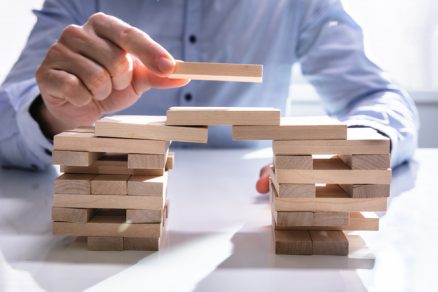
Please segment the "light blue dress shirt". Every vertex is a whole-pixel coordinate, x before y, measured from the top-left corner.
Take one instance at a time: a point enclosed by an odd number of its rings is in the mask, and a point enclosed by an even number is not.
[[[392,166],[397,165],[411,157],[417,145],[418,118],[415,106],[410,97],[387,77],[382,70],[370,61],[364,53],[362,30],[344,10],[339,1],[319,0],[277,0],[273,1],[245,0],[123,0],[46,0],[43,8],[35,12],[38,19],[22,54],[0,89],[0,157],[2,165],[39,169],[50,164],[52,144],[46,139],[29,113],[29,107],[39,93],[34,74],[50,45],[56,41],[67,24],[83,24],[94,13],[100,11],[120,18],[144,31],[161,44],[177,59],[204,62],[257,63],[264,65],[264,83],[257,84],[193,81],[184,88],[164,90],[150,90],[132,107],[122,113],[128,114],[151,114],[164,115],[169,106],[269,106],[279,108],[284,116],[291,77],[291,66],[298,61],[301,65],[303,73],[315,87],[328,114],[353,125],[368,126],[374,128],[388,136],[392,143]],[[230,127],[211,127],[208,147],[229,147],[254,146],[261,142],[231,142]]]

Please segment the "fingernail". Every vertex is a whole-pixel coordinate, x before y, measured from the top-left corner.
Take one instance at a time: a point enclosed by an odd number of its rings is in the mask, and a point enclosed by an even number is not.
[[[157,64],[158,70],[162,73],[171,73],[174,67],[175,63],[174,61],[166,57],[162,57],[158,59]]]

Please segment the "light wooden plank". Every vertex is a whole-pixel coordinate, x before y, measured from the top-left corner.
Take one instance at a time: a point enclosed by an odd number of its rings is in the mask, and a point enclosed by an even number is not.
[[[315,211],[313,212],[322,211],[339,212],[362,211],[385,211],[387,207],[387,198],[360,198],[362,199],[350,198],[338,185],[328,185],[325,187],[317,187],[316,198],[282,198],[278,196],[274,187],[271,188],[274,211]]]
[[[125,237],[124,240],[124,250],[132,250],[153,251],[157,251],[160,249],[160,245],[161,239],[160,237],[143,238]]]
[[[348,255],[349,248],[349,244],[348,240],[343,232],[344,231],[309,231],[310,236],[312,240],[312,244],[313,248],[312,252],[316,255]]]
[[[280,125],[246,126],[233,126],[232,131],[232,136],[233,140],[345,140],[347,136],[347,126],[343,123],[331,118],[323,116],[317,117],[281,117],[280,121]]]
[[[168,76],[169,78],[180,79],[202,80],[236,82],[252,82],[261,83],[263,80],[263,65],[255,64],[241,64],[219,63],[195,62],[187,62],[177,61],[176,63],[174,72]]]
[[[390,168],[390,154],[355,154],[353,155],[339,155],[339,158],[351,169],[386,169]]]
[[[164,198],[155,196],[134,196],[112,195],[94,195],[80,196],[68,194],[54,194],[53,205],[54,207],[87,208],[95,208],[118,209],[150,209],[159,210],[163,208],[164,204]]]
[[[98,236],[121,237],[151,237],[155,238],[160,236],[162,228],[162,223],[154,224],[134,224],[126,223],[124,216],[95,216],[88,223],[83,223],[53,222],[52,231],[54,235],[81,236]]]
[[[91,180],[96,176],[93,174],[69,174],[65,173],[58,177],[55,181],[54,189],[56,193],[63,194],[70,194],[87,195],[91,194]]]
[[[164,209],[156,210],[128,210],[130,209],[126,210],[126,218],[128,222],[133,223],[158,223],[162,222],[163,214]]]
[[[349,212],[311,212],[307,211],[295,212],[287,212],[281,211],[279,212],[273,211],[273,215],[277,226],[339,226],[348,225],[349,221]]]
[[[119,237],[99,236],[89,236],[87,239],[87,244],[88,250],[95,251],[122,251],[123,249],[123,237]]]
[[[273,150],[276,155],[295,155],[334,154],[341,155],[364,154],[386,154],[390,153],[390,142],[388,138],[381,135],[372,129],[364,128],[349,128],[347,131],[347,140],[315,140],[273,141]]]
[[[99,175],[95,176],[91,182],[91,193],[98,195],[102,194],[105,195],[128,195],[128,181],[131,175],[123,175],[117,174],[115,175]]]
[[[117,116],[106,117],[101,119],[96,122],[95,135],[102,137],[112,137],[136,139],[164,140],[171,141],[189,142],[196,143],[207,143],[208,137],[208,128],[204,126],[192,127],[170,126],[166,124],[166,116],[154,116],[124,115],[115,115]]]
[[[173,152],[169,152],[168,155],[166,162],[165,169],[168,170],[172,170],[174,168],[175,158],[175,153]]]
[[[252,107],[170,107],[167,112],[167,125],[190,125],[192,126],[201,125],[278,125],[280,121],[280,111],[274,108]]]
[[[52,153],[52,163],[58,165],[81,166],[89,166],[103,155],[103,153],[97,152],[88,152],[74,151],[70,151],[54,150]]]
[[[67,222],[80,223],[84,223],[88,222],[91,218],[93,214],[93,210],[91,209],[73,208],[65,208],[53,207],[52,210],[52,221]]]
[[[133,169],[163,169],[166,167],[167,155],[153,154],[128,154],[128,168]]]
[[[312,241],[310,235],[308,231],[291,231],[277,230],[273,230],[273,234],[275,246],[275,254],[302,255],[308,255],[312,254]]]
[[[346,184],[342,184],[340,185],[339,185],[350,197],[355,198],[368,198],[385,197],[389,197],[390,193],[390,185],[388,184],[352,184],[348,185]]]
[[[94,152],[127,153],[161,154],[165,154],[168,150],[170,142],[168,141],[151,140],[131,139],[109,138],[95,137],[93,133],[64,132],[54,136],[54,149],[57,150],[83,151]]]
[[[274,158],[274,165],[276,169],[313,169],[313,160],[312,155],[275,155]]]
[[[165,197],[165,195],[167,184],[168,176],[167,172],[162,176],[137,176],[135,175],[130,177],[128,181],[128,195],[157,196]]]

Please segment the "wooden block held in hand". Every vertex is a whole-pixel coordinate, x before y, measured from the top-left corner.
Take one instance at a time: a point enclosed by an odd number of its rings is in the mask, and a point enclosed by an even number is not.
[[[95,251],[122,251],[123,249],[123,237],[119,237],[99,236],[90,236],[87,238],[87,242],[88,250]]]
[[[89,166],[95,161],[99,159],[103,154],[99,152],[88,152],[74,151],[70,151],[54,150],[52,153],[52,163],[57,165],[80,166]]]
[[[348,255],[348,249],[349,245],[348,240],[345,235],[342,231],[309,231],[312,240],[313,250],[313,254],[318,255]]]
[[[338,185],[351,197],[354,198],[370,198],[385,197],[389,197],[390,193],[390,184],[342,184]]]
[[[147,196],[153,196],[164,197],[166,189],[168,176],[167,172],[162,176],[131,176],[128,181],[128,195]]]
[[[201,80],[237,82],[252,82],[261,83],[263,78],[263,66],[258,64],[241,64],[219,63],[195,62],[187,62],[177,61],[174,72],[168,76],[168,78],[181,79]]]
[[[311,155],[303,155],[291,156],[277,155],[275,156],[274,157],[274,165],[276,169],[313,169],[313,159]]]
[[[170,141],[190,142],[195,143],[207,143],[208,137],[208,127],[178,127],[166,125],[166,116],[147,116],[125,115],[117,115],[115,116],[107,117],[103,118],[96,122],[96,126],[95,135],[103,137],[114,137],[136,139],[161,140]]]
[[[160,246],[160,237],[141,238],[127,237],[123,239],[124,241],[124,250],[134,250],[153,251],[158,251]]]
[[[54,221],[65,222],[80,223],[84,223],[88,222],[91,218],[93,214],[93,209],[73,208],[52,207],[52,220]]]
[[[274,234],[275,250],[276,254],[302,255],[312,255],[312,241],[310,235],[308,231],[294,231],[274,230]]]
[[[352,155],[339,155],[339,157],[346,165],[350,167],[350,169],[356,170],[363,169],[386,169],[390,168],[390,154],[354,154]]]
[[[92,194],[115,195],[127,195],[128,191],[127,190],[128,179],[131,177],[128,175],[98,175],[91,181],[91,188]]]
[[[96,176],[93,174],[76,174],[64,173],[56,179],[55,184],[55,193],[64,194],[70,194],[87,195],[91,194],[91,180]]]
[[[252,107],[170,107],[167,112],[167,125],[188,125],[192,126],[203,125],[278,125],[280,121],[280,111],[274,108]]]

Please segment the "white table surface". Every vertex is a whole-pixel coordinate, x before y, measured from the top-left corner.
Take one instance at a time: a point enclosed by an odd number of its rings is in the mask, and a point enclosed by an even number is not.
[[[270,223],[270,209],[267,198],[257,194],[254,186],[260,166],[270,161],[271,149],[259,150],[177,150],[175,167],[170,177],[169,190],[170,210],[165,243],[160,252],[127,251],[119,252],[86,251],[85,243],[65,237],[51,235],[50,213],[54,180],[58,173],[56,169],[41,173],[12,170],[0,170],[0,291],[81,291],[87,289],[91,291],[318,291],[437,291],[438,235],[438,149],[422,149],[418,151],[414,161],[394,170],[392,193],[388,211],[381,219],[381,230],[377,232],[361,232],[376,259],[329,256],[291,256],[274,254]]]

